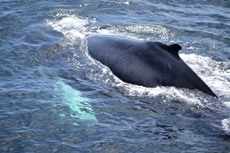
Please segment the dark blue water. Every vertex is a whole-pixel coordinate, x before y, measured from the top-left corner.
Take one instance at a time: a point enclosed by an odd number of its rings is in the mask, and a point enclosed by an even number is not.
[[[0,7],[0,141],[0,152],[125,152],[230,152],[230,2],[226,0],[196,1],[174,0],[170,1],[158,0],[111,1],[105,0],[95,1],[56,0],[52,1],[0,0]],[[210,87],[219,96],[219,100],[208,96],[198,91],[193,91],[171,87],[165,87],[147,88],[125,83],[118,79],[109,69],[93,59],[88,54],[86,37],[97,34],[118,35],[143,40],[154,40],[169,44],[178,42],[183,48],[179,55]]]

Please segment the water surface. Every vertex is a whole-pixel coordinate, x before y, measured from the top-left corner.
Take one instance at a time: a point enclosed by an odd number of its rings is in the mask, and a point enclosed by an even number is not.
[[[2,0],[0,4],[0,104],[0,152],[136,152],[230,152],[230,110],[230,27],[230,2],[226,0],[198,1],[194,0],[190,1],[179,0],[165,1],[152,0],[116,1],[103,0],[99,1],[76,1],[72,0],[60,1],[50,1]],[[86,37],[97,34],[126,36],[133,39],[159,41],[167,44],[178,43],[184,48],[180,51],[180,56],[209,86],[218,96],[218,100],[197,91],[167,87],[146,88],[125,83],[120,80],[105,66],[91,58],[88,53]]]

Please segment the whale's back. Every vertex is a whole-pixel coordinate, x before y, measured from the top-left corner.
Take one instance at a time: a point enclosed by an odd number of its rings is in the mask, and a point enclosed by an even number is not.
[[[88,50],[90,55],[95,59],[99,61],[103,64],[109,67],[114,74],[119,78],[125,82],[133,84],[140,85],[148,87],[165,86],[173,86],[181,88],[197,89],[207,94],[217,97],[213,92],[193,70],[179,57],[178,52],[181,48],[179,44],[168,45],[158,42],[147,41],[143,41],[132,39],[114,36],[93,36],[88,38]]]

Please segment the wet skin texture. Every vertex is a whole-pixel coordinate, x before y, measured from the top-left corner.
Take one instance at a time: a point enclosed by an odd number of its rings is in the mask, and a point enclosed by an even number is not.
[[[178,55],[178,51],[182,49],[180,45],[176,44],[168,45],[158,42],[148,41],[143,41],[127,38],[115,36],[101,36],[92,36],[87,38],[88,42],[88,50],[90,55],[95,59],[99,61],[103,64],[109,67],[114,74],[118,77],[125,82],[129,83],[143,86],[147,87],[166,86],[174,86],[180,88],[197,89],[207,94],[217,97],[213,92],[201,79]]]

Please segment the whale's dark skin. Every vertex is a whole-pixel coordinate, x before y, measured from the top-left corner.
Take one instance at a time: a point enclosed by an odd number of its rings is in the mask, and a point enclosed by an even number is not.
[[[168,45],[158,42],[148,41],[144,41],[121,37],[115,36],[108,36],[99,35],[95,36],[87,37],[88,43],[88,50],[90,55],[95,59],[99,61],[103,64],[109,67],[114,74],[118,77],[125,82],[129,83],[143,86],[147,87],[166,86],[174,86],[180,88],[197,89],[207,94],[217,97],[213,92],[202,80],[178,55],[178,51],[182,49],[180,45],[176,44]]]

